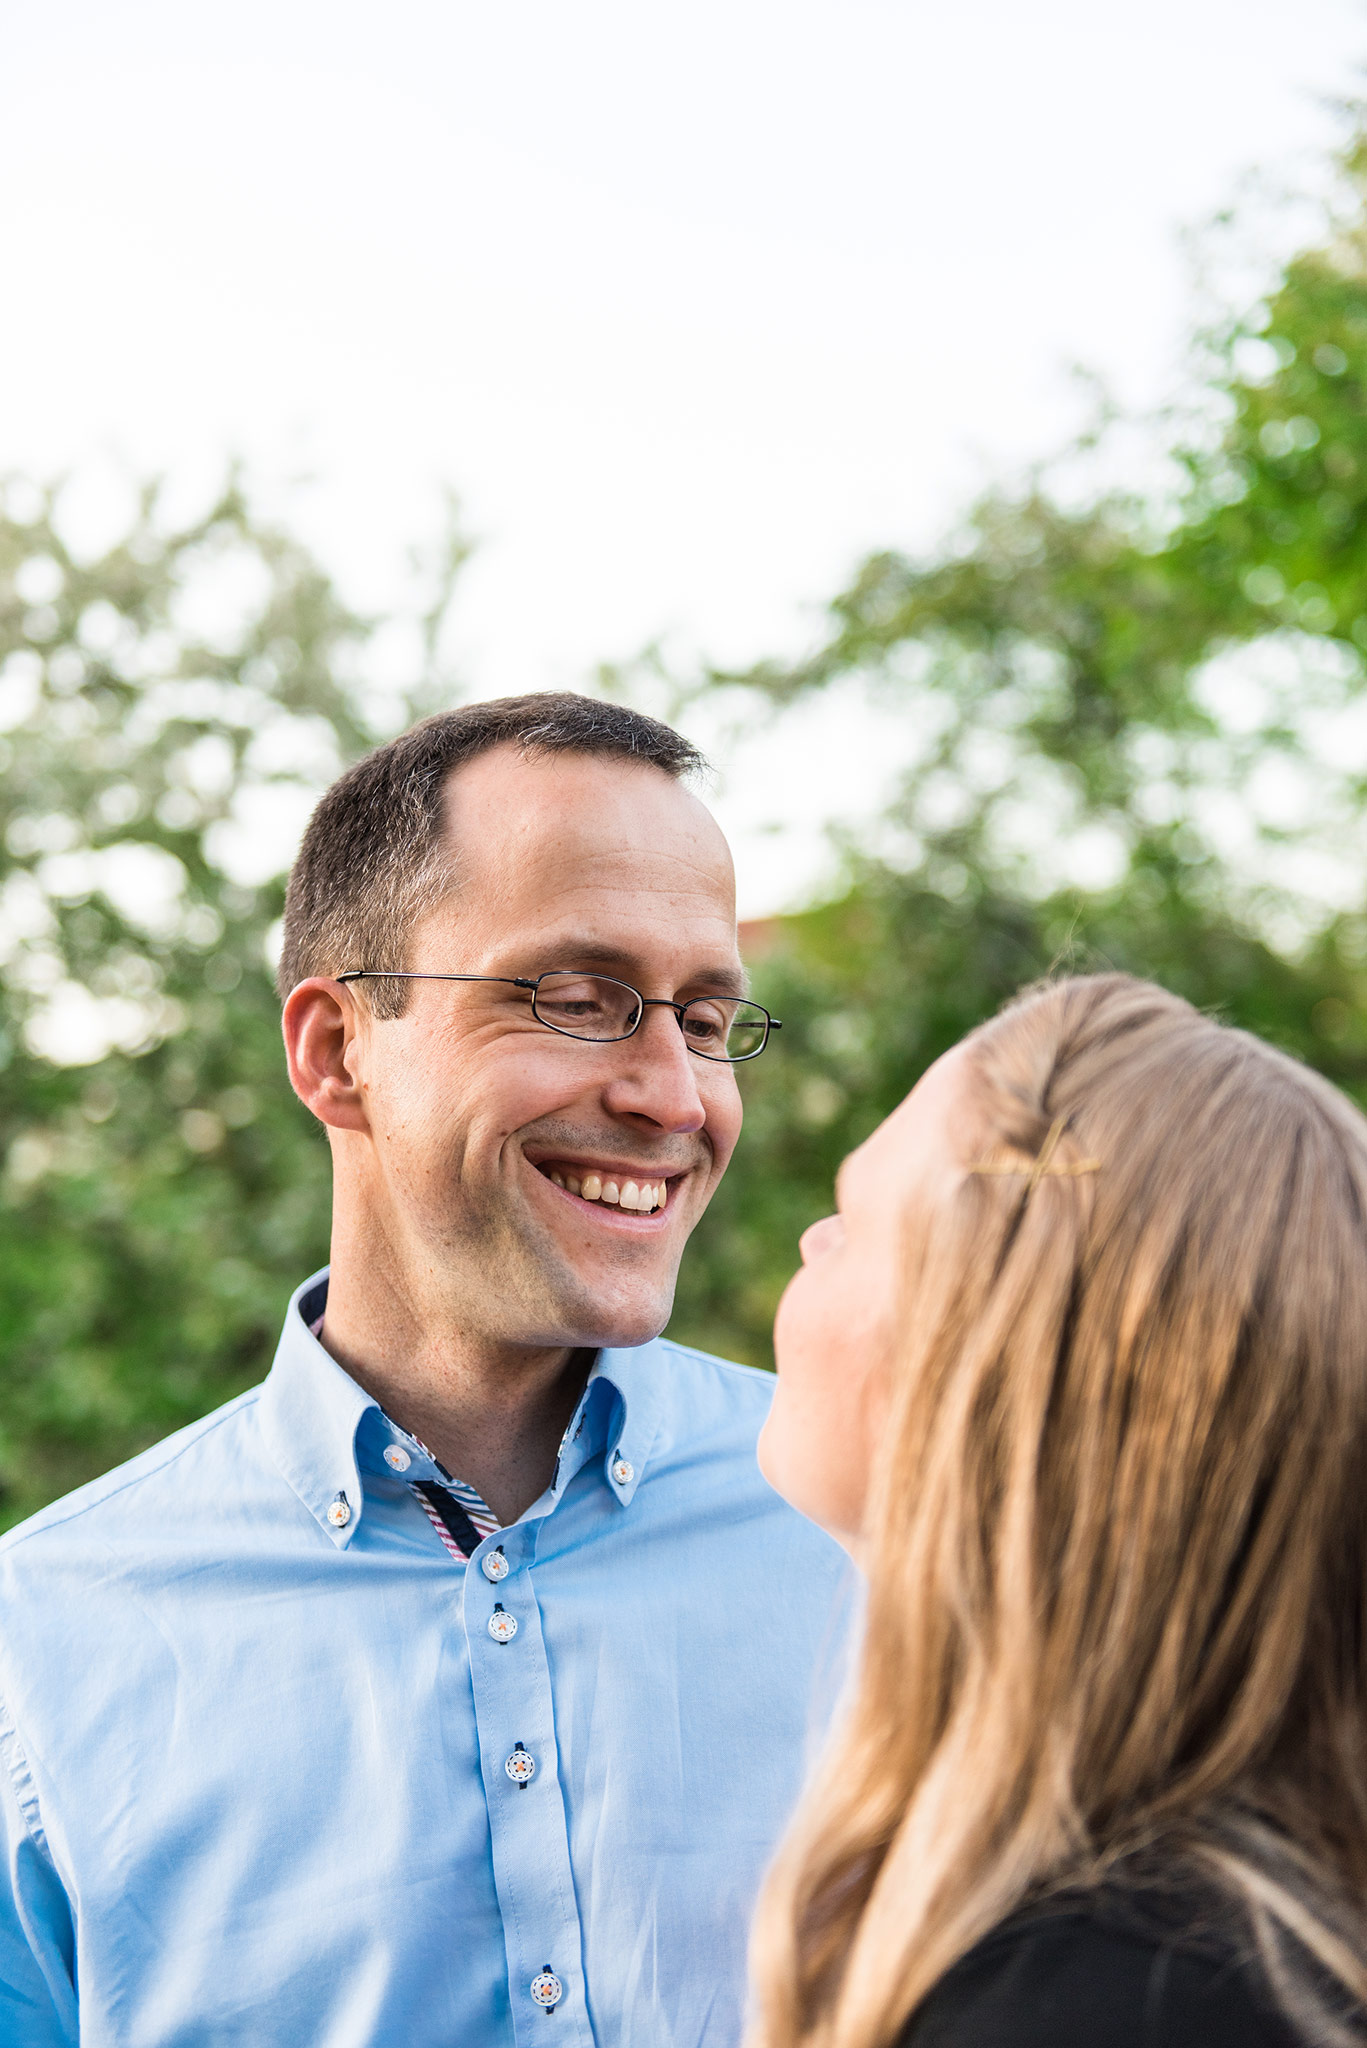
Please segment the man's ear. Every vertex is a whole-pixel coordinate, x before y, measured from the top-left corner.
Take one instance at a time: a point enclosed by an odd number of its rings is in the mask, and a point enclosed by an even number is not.
[[[295,986],[284,1006],[282,1024],[290,1082],[301,1102],[324,1124],[334,1129],[362,1130],[369,1129],[358,1072],[358,1056],[361,1019],[358,1004],[346,985],[330,978],[312,977]]]

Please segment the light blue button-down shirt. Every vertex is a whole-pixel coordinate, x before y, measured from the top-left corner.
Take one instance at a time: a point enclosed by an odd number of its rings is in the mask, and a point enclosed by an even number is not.
[[[742,2024],[746,1927],[761,1872],[793,1801],[838,1660],[847,1585],[837,1548],[772,1495],[753,1464],[770,1379],[663,1341],[600,1354],[563,1444],[552,1486],[517,1523],[485,1539],[467,1567],[453,1561],[407,1484],[442,1474],[310,1335],[326,1277],[318,1275],[292,1301],[272,1372],[262,1386],[13,1531],[0,1547],[0,2036],[6,2048],[271,2048],[734,2048]],[[549,2014],[530,1989],[547,1967],[562,1989]],[[521,1788],[505,1767],[519,1745],[535,1766]],[[501,1544],[510,1570],[492,1583],[481,1562]],[[517,1623],[509,1642],[490,1634],[496,1603]],[[411,1461],[399,1477],[382,1454],[398,1445]]]

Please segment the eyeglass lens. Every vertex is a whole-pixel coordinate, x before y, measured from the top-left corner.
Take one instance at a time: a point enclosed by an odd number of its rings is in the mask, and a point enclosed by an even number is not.
[[[583,1039],[606,1042],[630,1036],[640,1020],[642,1004],[636,991],[615,979],[567,971],[540,976],[532,1004],[539,1021],[560,1033]],[[681,1027],[688,1045],[701,1056],[730,1062],[750,1057],[764,1045],[768,1022],[763,1009],[737,998],[707,997],[692,999],[682,1007]]]

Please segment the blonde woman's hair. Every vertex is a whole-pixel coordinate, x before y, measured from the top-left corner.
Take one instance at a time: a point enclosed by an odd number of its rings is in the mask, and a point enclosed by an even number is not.
[[[905,1296],[889,1408],[868,1504],[866,1625],[850,1706],[779,1853],[755,1924],[756,2048],[887,2048],[939,1977],[1012,1911],[1049,1893],[1156,1866],[1222,1893],[1308,2039],[1345,2039],[1340,2019],[1367,1987],[1367,1120],[1308,1069],[1153,986],[1111,974],[1033,990],[967,1041],[963,1177],[935,1211],[905,1217]]]

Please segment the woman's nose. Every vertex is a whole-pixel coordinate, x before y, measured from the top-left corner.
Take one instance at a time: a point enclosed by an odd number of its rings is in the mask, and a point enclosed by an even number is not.
[[[805,1265],[839,1241],[843,1231],[842,1220],[839,1215],[831,1215],[818,1220],[804,1231],[799,1242],[800,1257]]]

